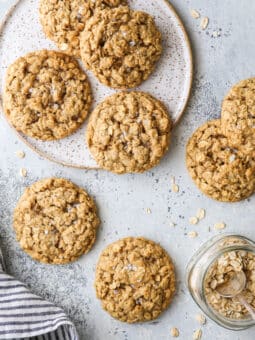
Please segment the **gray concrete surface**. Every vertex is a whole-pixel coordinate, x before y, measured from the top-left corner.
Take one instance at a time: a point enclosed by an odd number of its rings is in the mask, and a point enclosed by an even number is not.
[[[208,228],[217,222],[225,221],[227,232],[237,232],[255,239],[254,226],[255,214],[254,210],[255,196],[239,203],[231,204],[218,203],[202,195],[191,181],[185,167],[184,150],[186,142],[191,133],[204,121],[219,116],[221,100],[231,84],[243,78],[254,76],[255,33],[255,2],[246,0],[241,1],[237,0],[172,0],[186,26],[191,39],[195,58],[195,77],[191,100],[182,121],[175,130],[171,150],[159,167],[142,175],[132,175],[118,176],[101,171],[85,171],[65,168],[54,164],[40,158],[19,141],[7,125],[3,116],[0,116],[0,227],[1,243],[9,272],[28,284],[34,292],[63,307],[77,326],[82,340],[142,340],[171,339],[170,330],[173,326],[180,329],[180,340],[192,339],[192,332],[200,327],[194,317],[199,311],[184,285],[185,266],[196,249],[209,238],[219,232],[213,230],[209,233]],[[15,240],[11,224],[11,216],[16,203],[25,186],[43,177],[49,176],[63,176],[86,188],[96,199],[99,206],[102,223],[96,244],[91,252],[73,264],[65,266],[49,266],[36,263],[22,252]],[[171,255],[176,265],[178,278],[178,292],[171,307],[156,321],[145,324],[127,325],[114,320],[100,308],[100,303],[96,298],[93,286],[95,266],[99,254],[108,243],[128,235],[141,235],[159,242]],[[240,332],[234,332],[221,328],[210,320],[202,327],[204,340],[254,340],[255,328]],[[190,17],[189,8],[194,8],[211,19],[207,31],[200,31],[198,21]],[[206,218],[197,226],[189,226],[188,219],[200,208],[206,208]],[[170,175],[176,176],[176,181],[180,188],[180,193],[171,193]],[[0,9],[1,17],[12,1],[8,0],[0,0]],[[27,178],[21,178],[18,171],[22,166],[28,170]],[[14,155],[17,150],[26,151],[26,157],[21,160]],[[198,237],[192,241],[186,234],[193,230],[198,231]],[[215,38],[210,36],[215,31],[220,31],[222,36]],[[175,228],[170,226],[170,220],[177,224]],[[150,208],[152,213],[146,214],[146,208]]]

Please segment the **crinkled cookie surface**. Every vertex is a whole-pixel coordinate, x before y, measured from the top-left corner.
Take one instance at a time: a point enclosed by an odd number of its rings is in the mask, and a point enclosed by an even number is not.
[[[206,123],[197,129],[188,142],[186,150],[186,162],[188,170],[192,178],[201,191],[212,198],[221,201],[232,202],[241,200],[253,194],[255,190],[255,158],[251,154],[247,155],[238,148],[231,148],[228,142],[228,138],[222,133],[220,120],[214,120]]]
[[[153,19],[149,14],[138,11],[134,11],[125,6],[122,6],[109,10],[98,11],[95,15],[86,22],[85,28],[81,35],[81,54],[82,60],[86,68],[92,70],[96,77],[104,84],[113,88],[127,89],[135,87],[147,79],[153,70],[156,62],[160,57],[162,52],[161,35],[157,28]]]
[[[146,93],[140,92],[121,92],[113,95],[107,98],[97,106],[90,116],[86,134],[87,142],[90,150],[97,163],[104,169],[117,173],[128,173],[143,172],[158,164],[168,149],[170,141],[171,129],[172,125],[171,120],[165,108],[161,102]]]
[[[92,99],[90,85],[85,73],[81,69],[75,59],[71,57],[59,52],[43,50],[30,53],[25,56],[18,59],[8,68],[3,99],[4,108],[6,116],[15,129],[30,137],[43,140],[54,140],[66,137],[79,128],[84,121],[88,113]]]
[[[44,32],[49,39],[53,40],[61,51],[76,57],[80,57],[80,34],[83,30],[86,22],[94,13],[97,10],[101,10],[105,8],[110,8],[118,6],[122,4],[126,4],[126,0],[53,0],[40,0],[39,13],[40,11],[40,19]]]
[[[223,101],[222,108],[221,119],[222,125],[222,129],[224,133],[228,138],[230,145],[234,147],[237,146],[242,148],[244,152],[248,152],[249,153],[253,151],[253,155],[255,155],[255,78],[251,78],[249,79],[243,80],[231,88],[231,89]]]
[[[17,204],[14,214],[13,224],[17,239],[21,246],[21,248],[33,258],[41,262],[52,264],[65,264],[73,261],[89,251],[95,242],[97,229],[99,225],[99,221],[95,204],[91,197],[84,190],[67,180],[58,178],[42,179],[27,188]]]
[[[103,251],[97,264],[95,285],[97,296],[101,301],[103,308],[115,318],[125,322],[132,323],[152,320],[157,318],[169,305],[175,292],[175,278],[174,267],[171,260],[168,255],[162,247],[152,241],[142,238],[138,238],[128,237],[120,240],[110,245]]]

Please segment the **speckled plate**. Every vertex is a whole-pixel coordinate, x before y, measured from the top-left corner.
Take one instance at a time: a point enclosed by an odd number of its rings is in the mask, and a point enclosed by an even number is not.
[[[164,102],[170,113],[175,124],[179,121],[185,109],[190,93],[192,83],[193,69],[192,54],[189,41],[183,25],[180,19],[173,8],[167,0],[129,0],[129,3],[132,8],[146,11],[152,15],[155,19],[156,23],[163,35],[163,40],[164,52],[154,72],[148,80],[141,85],[138,89],[143,91],[147,91]],[[55,45],[44,36],[39,22],[38,9],[39,0],[19,0],[10,10],[1,26],[0,53],[0,74],[1,90],[3,87],[4,79],[7,67],[11,63],[18,57],[34,50],[43,49],[56,49]],[[38,141],[27,137],[19,132],[18,134],[21,139],[35,151],[44,157],[67,166],[82,168],[98,168],[95,162],[91,157],[84,138],[86,127],[86,123],[77,132],[70,136],[59,141],[47,142]],[[107,96],[115,92],[108,88],[99,83],[95,77],[89,72],[87,72],[93,88],[94,102],[93,107]]]

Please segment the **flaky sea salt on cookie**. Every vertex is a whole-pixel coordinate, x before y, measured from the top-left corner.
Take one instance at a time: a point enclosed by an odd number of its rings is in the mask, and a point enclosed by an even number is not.
[[[95,285],[97,296],[101,301],[103,308],[115,318],[122,321],[130,323],[149,321],[155,319],[168,307],[172,300],[175,290],[175,275],[173,263],[168,255],[162,247],[152,241],[142,238],[129,237],[120,240],[108,246],[102,253],[97,264]]]
[[[109,10],[98,11],[94,16],[87,21],[84,30],[81,35],[81,57],[85,67],[91,70],[102,83],[113,88],[124,89],[132,88],[137,86],[147,79],[152,72],[157,61],[160,57],[162,52],[161,34],[157,28],[153,19],[149,14],[139,11],[134,11],[125,6],[122,6]]]
[[[49,39],[53,40],[61,51],[76,57],[80,57],[80,34],[83,30],[86,22],[97,10],[101,10],[107,8],[112,8],[117,6],[126,4],[126,0],[50,0],[40,0],[39,13],[40,11],[40,19],[44,32]]]
[[[193,180],[201,191],[212,198],[221,201],[230,202],[239,201],[252,195],[255,190],[255,158],[251,154],[247,155],[239,148],[234,149],[229,146],[228,139],[223,133],[221,129],[221,124],[220,120],[214,120],[206,123],[197,129],[188,142],[186,149],[186,162],[187,168]]]
[[[88,114],[92,99],[90,85],[86,76],[75,59],[65,54],[54,51],[43,50],[30,53],[24,56],[19,58],[8,68],[7,73],[3,101],[4,110],[7,118],[17,131],[21,132],[30,137],[46,141],[63,138],[71,134],[79,128],[84,121]]]
[[[157,165],[167,151],[169,146],[172,125],[171,120],[165,108],[162,103],[153,97],[146,93],[140,92],[119,92],[107,98],[97,106],[90,117],[86,133],[87,143],[92,155],[98,164],[102,168],[119,174],[124,173],[136,173],[143,172]]]
[[[16,237],[22,249],[34,259],[44,263],[55,264],[64,264],[74,261],[89,251],[95,242],[97,229],[99,225],[96,206],[92,198],[81,188],[66,179],[56,178],[50,178],[41,180],[26,188],[17,205],[14,213],[13,226],[16,233]]]

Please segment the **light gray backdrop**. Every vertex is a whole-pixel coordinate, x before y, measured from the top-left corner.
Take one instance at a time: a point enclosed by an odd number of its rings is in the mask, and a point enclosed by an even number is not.
[[[255,239],[254,224],[255,216],[254,209],[255,197],[236,204],[218,203],[202,195],[196,188],[188,176],[185,166],[185,145],[190,134],[203,122],[219,116],[221,100],[231,84],[243,78],[255,76],[255,19],[255,1],[243,0],[172,0],[186,26],[192,42],[196,69],[192,96],[184,117],[174,132],[172,148],[160,166],[146,174],[118,176],[101,171],[84,171],[65,168],[51,163],[40,158],[21,143],[7,126],[2,115],[0,117],[0,230],[1,240],[9,272],[28,284],[33,291],[63,307],[77,326],[82,340],[139,340],[170,339],[170,329],[174,326],[180,329],[180,340],[192,339],[192,332],[200,327],[194,317],[199,311],[186,290],[184,283],[185,266],[195,250],[209,238],[219,232],[213,230],[209,232],[207,227],[212,227],[214,223],[223,221],[227,224],[226,231],[241,233]],[[96,199],[99,206],[102,223],[96,244],[91,252],[76,263],[65,266],[48,266],[37,263],[23,253],[16,242],[11,225],[11,216],[16,203],[25,186],[43,177],[49,176],[63,176],[86,188]],[[101,251],[108,243],[128,235],[141,235],[159,242],[172,256],[176,265],[178,277],[178,292],[172,305],[157,321],[139,325],[127,325],[114,320],[101,309],[93,288],[95,265]],[[203,328],[203,340],[254,340],[255,329],[239,332],[232,332],[219,327],[209,320]],[[211,20],[207,31],[200,31],[198,22],[191,17],[189,11],[193,7]],[[189,226],[188,219],[200,208],[206,208],[206,218],[197,226]],[[171,193],[170,175],[175,175],[180,189],[179,193]],[[13,1],[0,0],[1,17]],[[15,156],[16,150],[25,150],[26,156],[22,161]],[[20,178],[19,171],[22,166],[28,170],[28,178]],[[186,234],[195,229],[199,236],[193,240],[189,239]],[[212,36],[214,31],[220,31],[222,35],[216,38]],[[151,208],[152,214],[146,214],[146,208]],[[170,224],[171,220],[177,224],[174,229]]]

